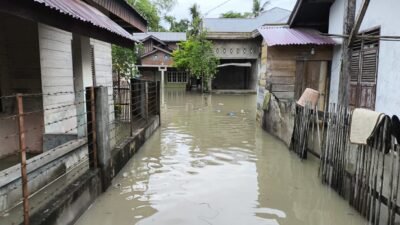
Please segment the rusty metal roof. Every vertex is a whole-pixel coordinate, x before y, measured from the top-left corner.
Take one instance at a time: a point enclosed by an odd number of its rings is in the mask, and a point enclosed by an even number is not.
[[[295,28],[267,26],[264,26],[258,29],[259,32],[263,37],[268,46],[272,46],[295,45],[335,45],[336,43],[332,38],[325,36],[321,35],[318,31],[311,29],[299,28]]]
[[[101,12],[95,8],[80,0],[33,0],[33,1],[44,5],[63,14],[69,15],[74,18],[91,24],[95,26],[106,30],[133,41],[133,36],[108,17]]]

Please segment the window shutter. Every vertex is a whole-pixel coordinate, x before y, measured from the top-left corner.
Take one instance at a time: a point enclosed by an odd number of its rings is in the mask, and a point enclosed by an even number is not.
[[[350,106],[355,107],[361,107],[365,108],[374,109],[375,105],[377,76],[379,48],[379,38],[374,37],[380,35],[380,29],[377,29],[362,33],[358,35],[361,35],[365,37],[361,38],[357,38],[352,45],[351,69],[350,80],[351,81],[350,86],[349,102]]]
[[[362,69],[361,78],[361,83],[376,83],[377,63],[377,59],[378,53],[377,49],[373,49],[371,50],[363,51]]]
[[[359,63],[360,65],[360,51],[358,50],[353,50],[351,60],[351,67],[350,78],[351,82],[358,82],[358,78],[360,70],[359,67],[360,69]]]

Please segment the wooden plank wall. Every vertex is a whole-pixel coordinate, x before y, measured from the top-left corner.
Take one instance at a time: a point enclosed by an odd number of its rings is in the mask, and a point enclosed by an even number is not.
[[[68,32],[43,24],[39,24],[40,61],[42,73],[42,93],[69,92],[73,92],[74,90],[72,54],[72,33]],[[67,110],[59,111],[55,110],[46,111],[44,114],[45,123],[53,122],[61,118],[74,117],[61,122],[46,126],[45,129],[45,133],[63,133],[77,126],[77,121],[75,117],[77,112],[75,106],[70,106]],[[54,107],[58,105],[66,105],[73,104],[75,100],[75,94],[65,94],[63,95],[43,96],[43,107],[45,108]]]
[[[108,87],[108,91],[109,99],[108,99],[110,107],[109,111],[110,115],[109,120],[114,122],[114,113],[113,98],[112,93],[113,95],[113,90],[112,86],[113,86],[112,56],[112,52],[111,44],[106,42],[100,41],[95,39],[91,39],[91,44],[93,45],[94,51],[95,72],[96,76],[96,86],[104,86]]]
[[[266,86],[268,90],[275,94],[278,99],[282,101],[289,101],[295,99],[296,95],[296,83],[298,83],[297,79],[303,79],[304,74],[302,69],[297,62],[300,60],[331,60],[332,56],[331,47],[295,46],[278,46],[274,47],[268,47],[268,53],[266,67],[267,65],[266,74]],[[315,48],[315,54],[311,56],[311,49]]]

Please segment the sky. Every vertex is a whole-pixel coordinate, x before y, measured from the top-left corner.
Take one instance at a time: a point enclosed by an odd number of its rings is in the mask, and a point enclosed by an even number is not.
[[[177,4],[170,14],[174,16],[179,19],[185,18],[189,18],[189,7],[196,3],[200,6],[201,13],[204,15],[206,13],[210,10],[216,7],[227,0],[178,0]],[[230,0],[229,2],[218,8],[208,13],[205,17],[219,17],[223,13],[228,11],[243,12],[251,12],[252,8],[253,0]],[[277,7],[276,6],[287,9],[292,10],[296,0],[271,0],[271,4],[267,8]],[[267,0],[261,0],[262,4]]]

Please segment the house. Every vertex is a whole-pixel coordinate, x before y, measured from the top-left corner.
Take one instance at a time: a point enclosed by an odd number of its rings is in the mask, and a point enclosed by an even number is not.
[[[395,96],[399,82],[396,78],[400,66],[396,63],[397,55],[400,54],[399,42],[376,38],[378,36],[398,36],[399,33],[396,28],[396,21],[399,16],[397,12],[400,6],[398,1],[385,0],[381,1],[371,1],[361,24],[358,35],[365,38],[357,38],[350,47],[352,52],[351,61],[349,101],[349,105],[353,108],[359,107],[371,109],[391,115],[400,113],[399,101]],[[345,1],[341,0],[321,1],[313,2],[303,0],[297,2],[296,6],[297,12],[292,15],[292,20],[290,24],[292,27],[308,25],[310,27],[317,28],[321,27],[320,31],[326,33],[336,36],[343,35],[343,27],[345,12]],[[334,40],[339,44],[334,47],[333,52],[331,71],[330,98],[330,103],[338,103],[339,93],[344,91],[339,83],[342,64],[342,47],[343,38],[338,37]],[[358,14],[362,3],[362,0],[356,0],[356,15]],[[322,9],[318,11],[314,10],[316,8]],[[366,36],[373,36],[369,38]]]
[[[261,67],[259,79],[259,94],[263,97],[266,90],[273,94],[280,102],[292,102],[300,97],[303,92],[306,88],[311,88],[320,92],[320,96],[319,106],[322,111],[328,102],[330,65],[332,58],[332,46],[336,44],[331,38],[320,35],[319,31],[308,28],[290,28],[287,26],[264,26],[258,29],[263,38]]]
[[[108,88],[109,103],[113,102],[112,77],[112,44],[131,48],[136,42],[130,32],[146,32],[148,23],[139,13],[123,0],[93,0],[89,1],[73,0],[41,0],[9,1],[0,1],[0,153],[0,214],[13,207],[21,201],[21,175],[19,163],[19,142],[17,133],[25,135],[27,158],[34,157],[28,162],[29,192],[33,194],[58,177],[74,169],[77,163],[87,161],[90,135],[87,129],[87,111],[86,87],[101,86]],[[18,106],[15,94],[22,94],[23,101],[25,130],[18,129],[17,122]],[[114,122],[114,107],[111,103],[108,110],[110,122]],[[80,173],[88,172],[88,166],[79,169]],[[113,149],[116,141],[110,140]],[[66,142],[70,144],[61,148]]]
[[[397,62],[398,55],[400,55],[400,42],[374,38],[357,38],[350,47],[352,51],[349,104],[353,107],[359,107],[373,109],[391,115],[400,115],[400,101],[396,96],[400,82],[397,77],[400,70],[400,66]],[[400,7],[400,2],[392,0],[383,0],[379,1],[371,1],[361,24],[359,35],[366,36],[399,36],[400,32],[397,28],[397,22],[400,17],[398,10]],[[335,0],[330,8],[329,29],[329,34],[343,34],[344,0]],[[332,77],[330,99],[331,102],[337,102],[340,89],[339,84],[341,58],[342,52],[339,46],[334,49],[332,68]],[[356,15],[359,12],[362,1],[357,0],[356,9]],[[337,42],[341,43],[342,39],[337,38]]]
[[[258,71],[260,66],[262,37],[258,33],[257,29],[263,25],[267,24],[272,25],[285,25],[291,12],[281,8],[273,8],[261,13],[257,18],[205,18],[203,21],[203,27],[207,32],[207,38],[213,42],[214,46],[214,55],[220,59],[220,63],[217,74],[212,82],[212,89],[223,90],[230,90],[234,89],[245,90],[252,92],[256,92]]]
[[[174,67],[173,63],[172,52],[178,47],[178,43],[186,40],[186,33],[180,32],[150,32],[146,33],[133,33],[134,39],[142,43],[143,47],[142,53],[140,59],[140,64],[138,67],[140,75],[143,79],[162,81],[162,83],[169,87],[185,87],[189,80],[189,75],[186,71],[182,71]]]

